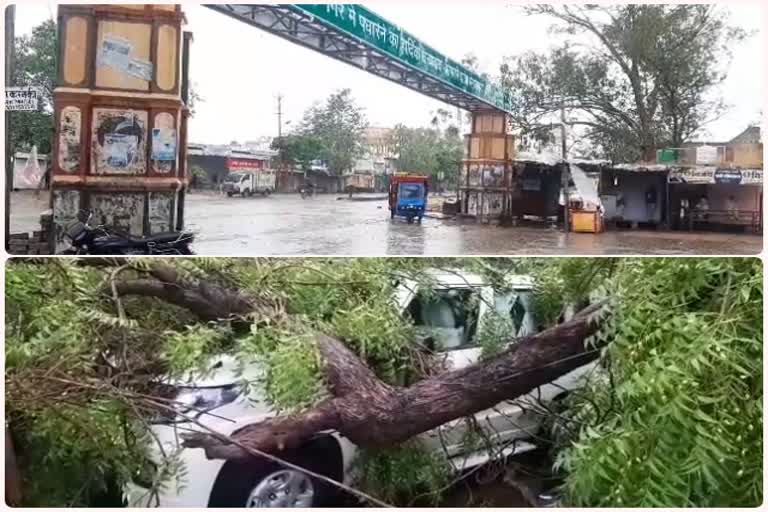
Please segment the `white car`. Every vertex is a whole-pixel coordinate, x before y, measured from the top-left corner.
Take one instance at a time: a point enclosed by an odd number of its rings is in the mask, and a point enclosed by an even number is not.
[[[202,449],[181,449],[179,434],[201,428],[189,422],[153,425],[153,434],[162,444],[166,455],[173,454],[186,467],[183,477],[171,480],[161,490],[149,491],[158,475],[149,475],[126,486],[125,492],[128,505],[136,507],[306,507],[331,505],[335,489],[302,473],[265,460],[233,461],[207,460]],[[525,276],[510,277],[504,292],[497,291],[480,276],[465,272],[432,271],[431,275],[436,285],[427,298],[416,282],[405,281],[398,286],[395,299],[402,312],[411,316],[415,324],[432,331],[449,368],[457,369],[477,362],[482,350],[475,342],[484,317],[493,309],[503,315],[508,315],[519,337],[533,333],[536,326],[531,310],[532,280]],[[256,365],[239,375],[235,361],[227,357],[220,357],[210,379],[181,386],[176,400],[211,411],[197,418],[209,428],[226,435],[247,425],[275,415],[256,389],[251,389],[248,398],[238,393],[242,380],[257,378],[260,372]],[[541,426],[542,416],[524,405],[528,401],[548,401],[583,384],[582,380],[594,362],[575,370],[513,402],[504,402],[475,416],[494,446],[494,456],[518,454],[535,448],[532,439]],[[358,449],[338,432],[328,432],[316,437],[297,450],[280,457],[346,484],[354,484],[354,475],[351,467]],[[421,438],[428,447],[446,454],[456,472],[487,462],[490,451],[486,448],[475,453],[463,453],[460,445],[468,422],[459,419],[423,434]],[[157,444],[153,441],[152,458],[159,463],[163,459]]]

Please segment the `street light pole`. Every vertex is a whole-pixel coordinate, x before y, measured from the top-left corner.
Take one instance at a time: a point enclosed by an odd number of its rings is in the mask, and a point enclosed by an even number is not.
[[[10,130],[10,114],[6,109],[4,122],[5,130],[5,229],[5,247],[7,252],[9,248],[10,232],[10,194],[13,184],[12,154]],[[13,78],[15,67],[15,5],[8,5],[5,10],[5,87],[13,86]]]

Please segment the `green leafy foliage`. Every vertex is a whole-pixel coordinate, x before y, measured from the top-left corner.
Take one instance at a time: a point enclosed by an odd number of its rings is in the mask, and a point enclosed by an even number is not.
[[[30,34],[15,38],[15,63],[13,85],[20,86],[31,86],[40,88],[42,95],[39,110],[35,112],[13,112],[10,116],[11,147],[15,151],[29,151],[35,145],[40,154],[50,154],[52,149],[53,131],[53,90],[56,83],[57,61],[57,31],[54,19],[50,19],[35,27]]]
[[[616,297],[611,325],[602,335],[613,338],[607,355],[611,370],[592,383],[584,400],[573,400],[572,411],[584,425],[571,447],[561,453],[559,463],[567,472],[566,490],[571,506],[673,507],[678,506],[758,506],[762,501],[762,267],[759,259],[626,259],[614,279],[608,283]]]
[[[322,141],[317,137],[312,135],[296,134],[292,134],[273,139],[271,145],[271,149],[278,151],[277,161],[279,165],[296,166],[303,170],[309,170],[312,161],[320,159],[323,154]]]
[[[409,442],[393,448],[384,450],[365,450],[356,461],[360,472],[359,484],[362,489],[375,494],[386,502],[407,504],[420,497],[428,503],[436,504],[440,497],[440,493],[435,491],[445,488],[450,479],[450,468],[446,460],[433,452],[430,452],[416,442]]]
[[[164,338],[163,351],[161,357],[166,363],[169,376],[179,376],[195,370],[203,373],[207,370],[206,366],[211,354],[224,351],[226,338],[232,334],[225,328],[218,328],[205,325],[190,325],[178,331],[167,331],[163,333]]]
[[[599,287],[605,278],[612,273],[616,260],[604,259],[576,258],[554,258],[548,261],[548,265],[532,265],[526,269],[535,278],[535,292],[533,296],[533,305],[536,319],[541,326],[554,325],[559,317],[565,313],[566,307],[583,304],[589,300],[590,293]]]
[[[442,125],[453,121],[451,114],[440,109],[436,115],[430,128],[413,128],[402,125],[396,125],[390,137],[390,143],[398,156],[396,162],[397,168],[402,171],[422,174],[430,176],[435,180],[443,179],[445,186],[450,186],[456,183],[459,168],[463,154],[463,143],[457,127],[453,124]]]
[[[273,140],[271,148],[278,151],[277,161],[278,165],[298,167],[305,171],[309,170],[313,161],[319,160],[325,162],[332,173],[339,175],[346,171],[353,169],[356,159],[362,156],[364,152],[362,141],[363,132],[368,125],[362,108],[356,104],[349,89],[342,89],[329,96],[324,103],[317,103],[306,111],[301,123],[294,132]]]
[[[513,321],[508,315],[504,315],[494,311],[490,311],[481,320],[480,327],[476,336],[477,343],[481,348],[481,358],[488,358],[498,354],[507,347],[512,338],[509,333],[515,333],[515,326]]]
[[[321,371],[321,362],[309,336],[292,335],[280,338],[280,343],[276,345],[273,351],[268,354],[266,361],[270,370],[266,382],[266,393],[269,400],[276,405],[292,410],[311,406],[326,394]]]

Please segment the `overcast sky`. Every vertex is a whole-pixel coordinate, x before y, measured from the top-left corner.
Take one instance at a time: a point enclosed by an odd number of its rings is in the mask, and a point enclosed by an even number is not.
[[[392,126],[397,123],[427,125],[435,108],[446,108],[442,103],[254,28],[198,5],[185,3],[184,8],[189,23],[187,27],[194,35],[191,58],[191,81],[205,101],[197,106],[197,113],[190,123],[190,141],[202,143],[227,143],[233,140],[244,141],[277,134],[276,95],[283,94],[284,132],[299,121],[305,109],[340,88],[350,88],[357,102],[364,107],[371,126]],[[459,61],[467,52],[479,56],[481,70],[494,74],[503,58],[530,50],[544,50],[551,44],[546,31],[549,21],[544,18],[523,16],[518,6],[500,2],[474,3],[401,2],[367,3],[370,8],[444,54]],[[756,3],[730,4],[733,24],[757,33],[734,49],[734,59],[722,90],[723,98],[733,107],[726,116],[709,126],[705,136],[713,140],[728,140],[757,120],[764,103],[766,10]],[[17,35],[29,32],[35,25],[56,14],[56,3],[27,0],[17,4]]]

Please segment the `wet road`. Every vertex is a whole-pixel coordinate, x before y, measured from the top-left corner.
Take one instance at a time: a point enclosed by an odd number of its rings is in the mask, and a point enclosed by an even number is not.
[[[502,227],[428,218],[421,224],[408,224],[402,219],[390,220],[385,200],[371,201],[337,200],[338,195],[320,195],[303,201],[299,195],[276,195],[266,198],[228,198],[220,195],[195,193],[187,196],[186,226],[198,233],[194,249],[199,255],[436,255],[553,255],[576,254],[586,255],[651,254],[663,255],[730,254],[757,254],[762,248],[762,236],[742,234],[629,231],[607,232],[599,235],[563,233],[555,229],[542,227]]]
[[[194,249],[199,255],[231,255],[246,256],[269,255],[480,255],[593,255],[650,254],[663,255],[758,254],[762,246],[762,237],[748,234],[702,233],[636,231],[611,231],[598,235],[566,233],[546,227],[501,227],[448,220],[425,218],[422,225],[408,224],[402,219],[390,220],[385,200],[373,201],[337,200],[337,195],[321,195],[304,201],[297,195],[275,195],[268,198],[229,198],[216,194],[193,193],[187,196],[186,225],[198,234]],[[39,229],[39,213],[48,208],[47,194],[42,192],[37,199],[32,192],[12,193],[11,232],[29,232]]]

